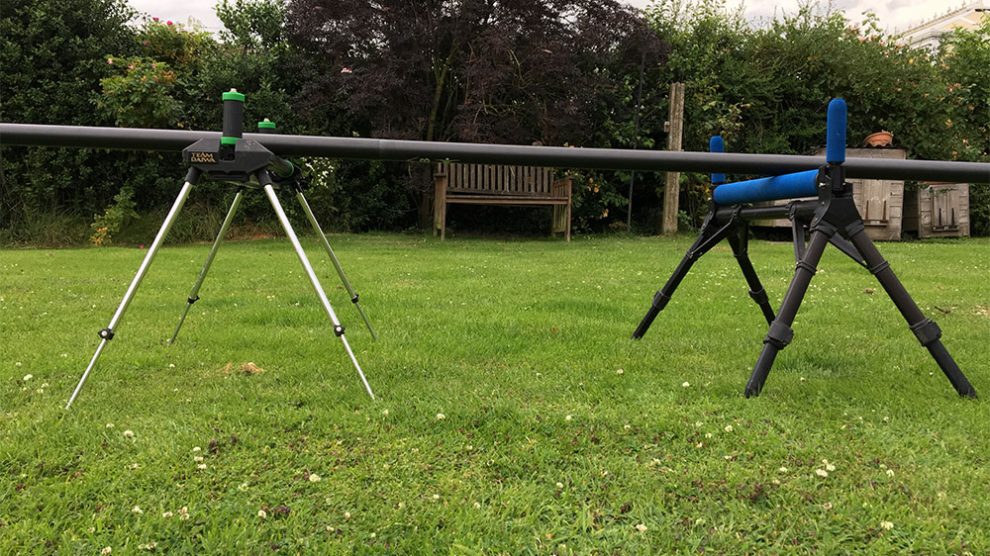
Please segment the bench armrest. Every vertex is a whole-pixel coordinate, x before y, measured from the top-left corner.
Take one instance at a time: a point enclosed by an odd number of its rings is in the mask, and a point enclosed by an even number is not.
[[[552,183],[551,191],[554,196],[566,197],[571,200],[572,196],[573,181],[571,177],[566,177],[557,179]]]

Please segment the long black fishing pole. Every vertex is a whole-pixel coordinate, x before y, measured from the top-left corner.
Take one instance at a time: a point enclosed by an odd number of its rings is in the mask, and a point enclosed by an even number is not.
[[[824,156],[652,151],[617,149],[508,145],[289,135],[243,134],[279,156],[319,156],[337,158],[402,161],[407,160],[450,160],[475,163],[506,164],[576,168],[776,175],[820,168],[825,162]],[[13,145],[171,151],[178,152],[201,139],[219,137],[217,132],[0,123],[0,145]],[[944,161],[865,159],[851,158],[845,163],[846,177],[859,178],[983,183],[990,183],[990,163]]]

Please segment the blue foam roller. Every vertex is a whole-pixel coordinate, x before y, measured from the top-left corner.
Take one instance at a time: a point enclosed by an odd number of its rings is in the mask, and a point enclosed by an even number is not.
[[[817,196],[817,179],[819,171],[817,169],[777,176],[750,180],[720,185],[713,192],[713,198],[717,205],[727,205],[784,199]]]
[[[709,151],[714,153],[717,152],[719,153],[724,152],[724,143],[723,138],[719,135],[715,135],[710,138],[709,147]],[[726,178],[724,173],[711,173],[711,183],[714,185],[718,185],[725,182]]]
[[[843,98],[835,98],[828,104],[827,119],[826,150],[826,161],[830,164],[841,164],[845,161],[845,157],[847,126],[847,105]]]

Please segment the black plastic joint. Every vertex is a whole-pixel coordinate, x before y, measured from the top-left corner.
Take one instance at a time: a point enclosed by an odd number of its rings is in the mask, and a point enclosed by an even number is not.
[[[345,331],[344,327],[341,325],[335,325],[333,330],[335,335],[339,337],[343,336]]]
[[[671,298],[672,297],[668,296],[661,291],[657,291],[654,296],[652,306],[660,309],[664,308]]]
[[[196,296],[187,298],[187,301],[189,305],[192,305],[193,304],[201,298],[197,295]]]
[[[868,270],[874,275],[876,275],[890,267],[890,263],[884,260],[875,266],[869,267]]]
[[[846,226],[846,231],[847,237],[851,238],[865,231],[865,225],[860,221],[855,221]]]
[[[769,343],[773,345],[778,349],[782,349],[788,345],[793,338],[793,330],[788,326],[776,320],[774,320],[770,327],[765,340],[764,343]]]
[[[114,336],[113,330],[109,328],[104,328],[98,332],[98,336],[102,339],[107,340],[112,340]]]
[[[926,319],[915,325],[911,326],[911,330],[916,336],[921,344],[926,347],[930,344],[939,340],[941,336],[941,330],[937,324],[930,319]]]
[[[817,270],[816,266],[809,263],[803,260],[801,260],[796,263],[796,268],[801,269],[805,269],[813,275],[817,274]]]
[[[749,295],[757,304],[762,305],[769,302],[768,296],[764,288],[758,291],[754,291],[750,290]]]
[[[818,218],[816,222],[813,222],[809,229],[809,233],[812,233],[816,231],[821,231],[829,237],[833,236],[837,232],[837,228],[832,224],[824,220],[825,219]]]
[[[359,294],[355,293],[351,299],[351,302],[355,304],[357,304],[359,301]]]

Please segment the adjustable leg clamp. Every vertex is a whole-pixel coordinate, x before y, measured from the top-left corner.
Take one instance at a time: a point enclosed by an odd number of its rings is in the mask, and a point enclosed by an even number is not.
[[[663,291],[657,291],[653,299],[652,307],[662,310],[668,303],[671,297],[663,293]]]
[[[770,327],[764,342],[771,344],[779,350],[781,350],[789,344],[793,338],[793,330],[788,326],[776,320],[774,320]]]
[[[910,327],[912,331],[916,336],[921,344],[926,347],[940,339],[941,335],[941,330],[937,324],[930,319],[926,319]]]
[[[755,291],[749,290],[749,295],[757,304],[762,305],[769,302],[768,294],[766,293],[765,289],[760,289],[759,291]]]

